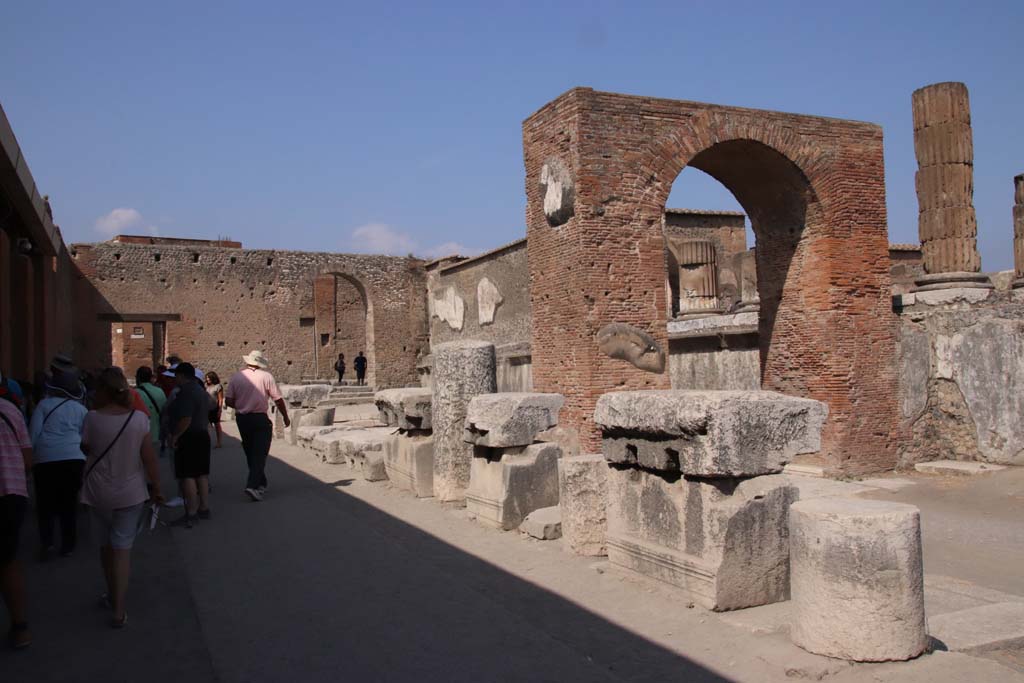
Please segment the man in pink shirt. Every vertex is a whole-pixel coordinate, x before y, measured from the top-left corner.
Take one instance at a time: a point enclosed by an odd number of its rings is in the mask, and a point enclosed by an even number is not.
[[[270,365],[261,351],[254,350],[242,358],[246,366],[231,377],[225,393],[225,404],[235,410],[237,423],[249,469],[245,492],[254,502],[262,501],[267,489],[265,469],[273,436],[273,425],[267,414],[269,400],[273,400],[282,416],[285,427],[290,425],[287,408],[273,377],[266,369]]]

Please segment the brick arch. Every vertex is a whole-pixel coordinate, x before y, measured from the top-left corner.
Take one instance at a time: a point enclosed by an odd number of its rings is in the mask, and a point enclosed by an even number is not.
[[[881,131],[871,124],[685,102],[634,97],[576,88],[543,108],[524,122],[528,236],[533,312],[533,369],[536,388],[566,394],[565,421],[578,427],[584,444],[596,449],[598,436],[589,419],[598,395],[613,389],[668,388],[667,375],[653,375],[599,354],[592,336],[607,322],[624,322],[647,330],[667,351],[665,265],[661,218],[674,180],[687,164],[711,174],[731,190],[750,216],[758,241],[758,276],[763,279],[761,328],[762,380],[764,387],[828,402],[831,411],[822,448],[833,471],[866,472],[894,466],[896,433],[895,322],[890,306]],[[576,182],[574,212],[568,223],[552,228],[545,220],[539,177],[541,166],[554,156],[569,166]]]

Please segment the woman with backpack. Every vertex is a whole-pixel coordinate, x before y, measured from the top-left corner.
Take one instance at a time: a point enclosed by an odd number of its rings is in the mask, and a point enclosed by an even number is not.
[[[37,512],[40,542],[39,560],[46,561],[54,551],[54,523],[60,521],[60,555],[66,557],[73,553],[77,539],[77,508],[85,457],[81,449],[81,434],[87,410],[83,402],[85,392],[76,372],[61,372],[46,379],[46,394],[33,412],[30,427],[34,455],[32,471],[35,483]]]
[[[130,570],[130,555],[134,540],[142,522],[144,504],[149,497],[156,504],[162,503],[157,462],[150,437],[150,421],[144,413],[133,408],[133,395],[120,368],[112,367],[101,372],[97,379],[95,408],[85,418],[82,440],[87,454],[82,492],[82,502],[90,507],[93,528],[101,545],[101,561],[107,588],[106,598],[112,610],[111,626],[119,629],[128,623],[125,602]],[[147,478],[152,484],[151,493],[147,493]]]

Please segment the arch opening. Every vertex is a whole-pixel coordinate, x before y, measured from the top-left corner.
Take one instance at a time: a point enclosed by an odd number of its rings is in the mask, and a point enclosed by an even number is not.
[[[373,304],[363,283],[357,278],[347,273],[327,268],[312,281],[313,363],[313,376],[318,379],[337,379],[335,363],[340,353],[345,355],[346,370],[344,377],[345,381],[355,380],[354,360],[359,352],[363,352],[367,359],[366,384],[375,386],[376,364]]]

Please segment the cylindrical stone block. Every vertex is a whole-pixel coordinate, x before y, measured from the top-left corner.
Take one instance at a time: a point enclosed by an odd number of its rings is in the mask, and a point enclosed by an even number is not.
[[[977,233],[977,224],[975,212],[972,206],[926,210],[922,210],[919,215],[919,232],[922,240],[927,241],[968,237],[975,237]]]
[[[334,424],[335,414],[335,408],[332,407],[328,408],[315,408],[305,415],[302,426],[330,426]]]
[[[922,243],[922,253],[925,272],[929,274],[942,273],[954,273],[958,272],[975,273],[980,272],[980,257],[977,250],[975,237],[968,238],[956,238],[932,240]]]
[[[912,95],[912,105],[914,129],[916,131],[926,127],[947,122],[959,122],[971,124],[970,116],[969,95],[966,85],[960,82],[942,82],[923,87],[915,91]]]
[[[970,206],[973,195],[973,167],[966,164],[944,164],[935,166],[924,167],[917,171],[915,178],[915,185],[921,211]]]
[[[919,235],[922,245],[924,271],[929,274],[953,272],[978,272],[981,264],[976,242],[977,225],[973,207],[973,147],[968,92],[963,83],[936,83],[915,91],[912,96],[915,153],[920,167],[915,181],[920,210]]]
[[[910,659],[922,653],[927,647],[919,509],[910,505],[880,501],[837,498],[818,498],[794,503],[790,508],[789,521],[793,618],[791,636],[794,643],[813,653],[854,661],[889,661]]]
[[[469,483],[471,462],[473,457],[473,445],[465,442],[463,436],[468,404],[473,397],[482,394],[497,393],[495,347],[489,342],[470,340],[440,344],[433,348],[433,378],[432,415],[434,442],[433,482],[434,496],[443,502],[462,500]]]
[[[1014,252],[1015,274],[1018,280],[1024,277],[1024,173],[1014,177],[1015,193],[1015,204],[1013,208],[1014,242]]]

